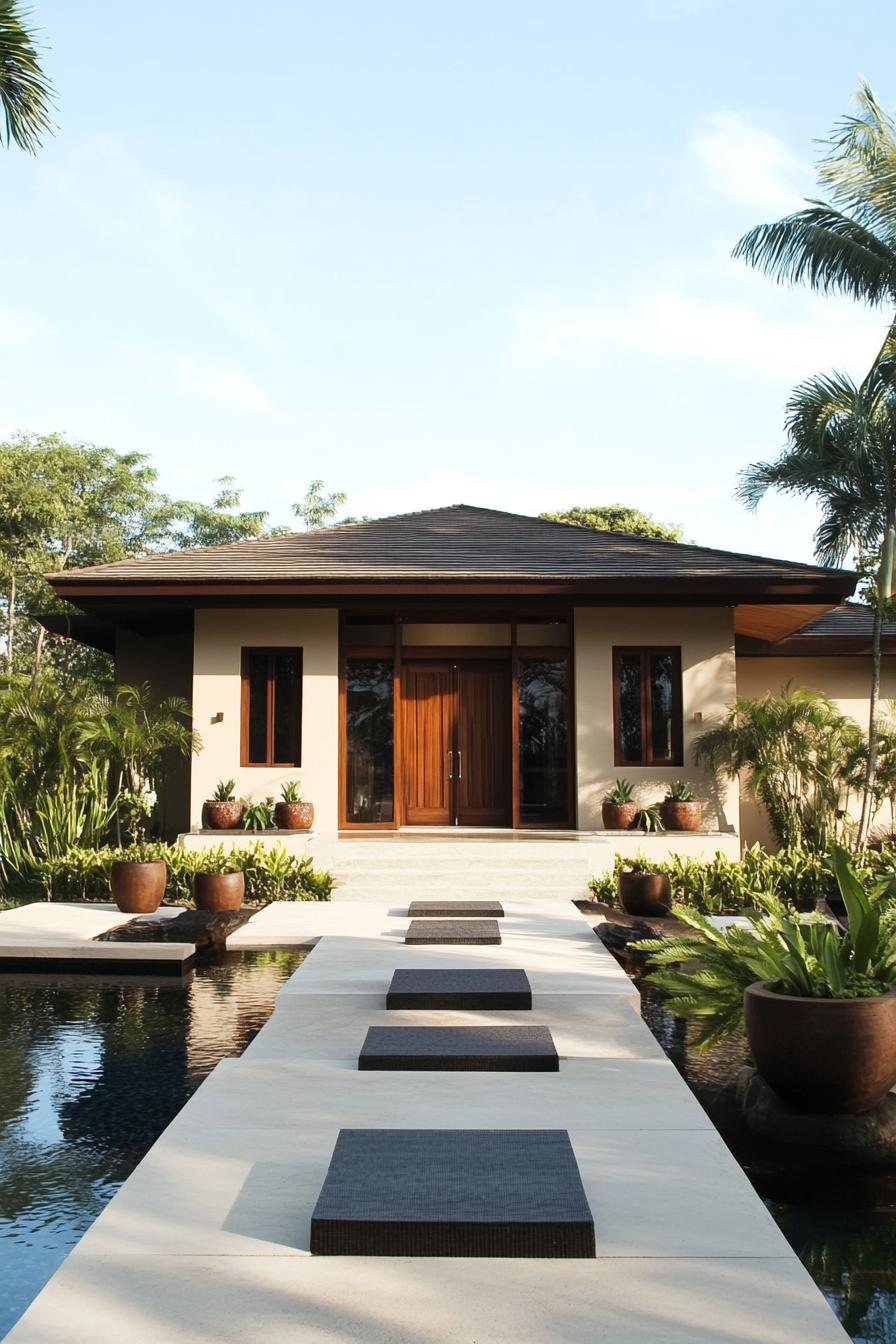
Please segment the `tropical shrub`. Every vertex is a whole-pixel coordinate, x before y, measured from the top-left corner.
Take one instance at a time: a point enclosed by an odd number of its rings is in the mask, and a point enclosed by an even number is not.
[[[245,807],[243,815],[243,828],[252,831],[261,831],[273,828],[275,824],[273,796],[261,801],[249,804]]]
[[[47,899],[62,901],[104,901],[109,899],[109,876],[113,861],[160,859],[169,867],[165,901],[192,906],[192,878],[197,871],[210,872],[242,871],[245,875],[247,903],[267,904],[272,901],[328,900],[334,883],[329,873],[315,869],[311,858],[290,853],[281,845],[267,848],[260,842],[244,847],[225,849],[223,845],[201,850],[188,850],[178,845],[146,844],[121,848],[106,846],[95,849],[75,848],[46,860],[40,866],[39,873]]]
[[[896,910],[888,899],[893,889],[889,880],[863,884],[844,849],[835,846],[829,859],[849,917],[849,930],[817,914],[796,915],[771,895],[757,897],[758,909],[744,912],[750,927],[730,926],[721,931],[700,915],[684,907],[673,907],[674,912],[695,931],[696,936],[638,941],[639,951],[649,953],[648,972],[652,984],[671,994],[666,1006],[676,1016],[703,1020],[695,1044],[707,1049],[742,1025],[744,990],[760,980],[784,994],[810,998],[858,998],[878,996],[890,990],[896,977]]]
[[[610,804],[615,804],[619,805],[628,803],[632,801],[634,792],[634,786],[627,780],[623,778],[617,778],[613,786],[605,795],[603,801]]]
[[[763,809],[778,843],[785,848],[807,845],[823,851],[846,837],[850,796],[861,789],[867,742],[859,726],[820,692],[786,687],[778,694],[769,693],[760,698],[739,700],[730,708],[723,722],[704,731],[694,744],[694,761],[734,778],[741,776],[747,792]]]

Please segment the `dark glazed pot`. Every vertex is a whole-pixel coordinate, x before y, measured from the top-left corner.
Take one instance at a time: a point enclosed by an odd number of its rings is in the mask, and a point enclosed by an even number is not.
[[[667,799],[661,803],[661,818],[667,831],[690,832],[698,831],[702,823],[703,807],[702,802],[696,800],[687,802]]]
[[[855,999],[812,999],[777,993],[767,983],[759,982],[746,988],[744,1000],[746,1034],[758,1073],[787,1104],[801,1111],[836,1114],[854,1114],[869,1110],[881,1103],[896,1082],[896,988],[878,997]]]
[[[110,882],[112,897],[121,912],[131,914],[143,914],[156,912],[165,893],[167,881],[167,865],[162,860],[144,861],[117,860],[113,862],[110,874]]]
[[[197,909],[207,911],[237,910],[241,908],[245,893],[245,880],[243,872],[214,873],[210,872],[197,872],[193,879],[193,891],[194,901]]]
[[[631,915],[645,917],[662,917],[668,914],[671,903],[671,886],[669,876],[661,873],[645,873],[622,870],[618,876],[617,886],[619,900],[623,909]]]
[[[275,824],[278,829],[291,830],[310,830],[313,824],[314,814],[314,808],[312,803],[305,801],[290,803],[281,801],[276,803],[274,808]]]
[[[607,830],[625,830],[632,829],[640,809],[636,803],[614,803],[604,802],[601,806],[603,827]]]
[[[210,800],[205,803],[206,822],[209,828],[217,830],[226,829],[240,829],[244,809],[243,804],[238,801],[218,801]]]

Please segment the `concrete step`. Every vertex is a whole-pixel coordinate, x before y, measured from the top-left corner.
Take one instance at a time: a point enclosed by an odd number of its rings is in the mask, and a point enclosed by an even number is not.
[[[374,868],[346,871],[338,867],[330,870],[335,879],[344,882],[360,882],[367,885],[380,884],[391,886],[413,886],[423,882],[433,885],[451,887],[470,884],[485,886],[496,885],[516,885],[527,888],[546,885],[574,885],[588,880],[590,874],[587,869],[558,872],[533,872],[529,870],[467,870],[462,873],[452,870],[435,870],[429,869],[409,870],[379,866]]]
[[[514,886],[480,888],[462,884],[453,889],[449,888],[436,889],[429,885],[422,883],[414,888],[390,888],[380,885],[348,884],[337,884],[333,894],[342,900],[377,901],[405,905],[413,899],[426,899],[436,895],[443,896],[447,899],[495,899],[503,901],[522,899],[560,899],[569,900],[584,899],[588,893],[587,885],[557,887],[547,884],[543,887],[524,889]]]

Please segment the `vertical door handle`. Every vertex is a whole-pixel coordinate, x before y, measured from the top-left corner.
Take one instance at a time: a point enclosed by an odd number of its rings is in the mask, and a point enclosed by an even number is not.
[[[447,754],[448,758],[448,778],[453,780],[453,751],[449,750]]]
[[[457,777],[459,781],[462,777],[462,754],[459,749],[457,753],[458,759],[458,772]]]

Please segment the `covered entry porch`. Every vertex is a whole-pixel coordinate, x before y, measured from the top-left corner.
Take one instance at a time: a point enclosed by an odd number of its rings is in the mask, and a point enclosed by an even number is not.
[[[409,827],[496,828],[562,830],[576,826],[573,703],[573,623],[571,609],[552,607],[501,609],[470,605],[439,611],[409,606],[340,611],[339,658],[339,827],[343,831],[396,830]]]

